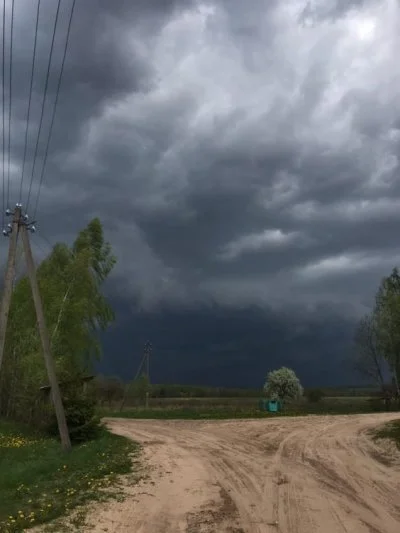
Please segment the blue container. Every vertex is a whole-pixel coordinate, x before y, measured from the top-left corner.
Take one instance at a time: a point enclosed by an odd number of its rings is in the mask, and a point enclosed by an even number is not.
[[[270,400],[268,403],[268,411],[271,412],[278,412],[280,407],[280,405],[278,401],[276,400]]]
[[[260,399],[259,404],[259,410],[262,411],[267,411],[268,409],[268,401],[264,399]]]

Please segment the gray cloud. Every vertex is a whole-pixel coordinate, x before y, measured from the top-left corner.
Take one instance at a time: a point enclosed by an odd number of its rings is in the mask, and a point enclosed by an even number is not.
[[[135,2],[93,0],[78,3],[41,204],[39,226],[51,240],[68,238],[92,216],[100,215],[119,259],[114,282],[120,293],[137,297],[149,308],[166,301],[185,304],[210,300],[233,305],[261,304],[276,307],[313,308],[330,303],[356,315],[368,305],[381,277],[398,262],[397,239],[399,216],[400,69],[396,57],[400,42],[400,9],[396,1],[271,1]],[[20,167],[34,15],[30,1],[18,15],[15,73],[13,160],[16,184]],[[42,27],[38,80],[45,76],[45,42],[49,35],[54,8],[48,0]],[[34,126],[38,119],[37,101],[43,86],[36,84]],[[64,4],[62,20],[64,28],[68,3]]]

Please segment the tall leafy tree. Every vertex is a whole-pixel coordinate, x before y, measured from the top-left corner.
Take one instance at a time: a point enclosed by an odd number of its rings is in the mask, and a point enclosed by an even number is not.
[[[102,293],[102,285],[111,271],[116,261],[109,244],[104,239],[103,230],[100,220],[96,218],[90,222],[86,228],[79,233],[71,248],[61,243],[56,245],[49,256],[39,265],[37,273],[43,302],[44,311],[58,373],[60,379],[70,379],[90,369],[93,359],[100,356],[101,350],[98,334],[100,330],[105,330],[114,317],[113,311]],[[22,390],[28,399],[37,396],[38,387],[47,380],[45,371],[32,296],[28,279],[24,277],[16,283],[11,304],[6,342],[6,353],[4,371],[0,377],[0,391],[4,407],[4,399],[21,398],[16,389]]]
[[[385,376],[387,372],[387,363],[384,357],[379,343],[378,328],[376,313],[373,312],[366,315],[361,319],[356,331],[354,340],[355,346],[355,368],[364,376],[372,381],[382,389],[385,382]]]
[[[400,392],[399,386],[400,380],[400,276],[397,268],[394,268],[391,274],[387,277],[383,278],[376,296],[375,316],[377,327],[377,334],[378,346],[389,366],[396,385],[398,395]]]

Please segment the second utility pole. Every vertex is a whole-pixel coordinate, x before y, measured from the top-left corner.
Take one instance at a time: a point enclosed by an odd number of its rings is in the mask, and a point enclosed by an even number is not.
[[[148,340],[145,345],[146,366],[147,387],[146,394],[146,399],[145,406],[147,410],[149,407],[149,402],[150,376],[149,372],[150,368],[149,369],[150,361],[150,356],[152,347],[150,342]]]

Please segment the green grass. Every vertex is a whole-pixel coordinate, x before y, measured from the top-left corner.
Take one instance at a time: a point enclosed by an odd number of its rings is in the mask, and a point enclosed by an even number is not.
[[[300,416],[310,414],[320,415],[333,414],[357,414],[379,412],[383,411],[383,405],[379,400],[367,398],[326,398],[316,403],[310,403],[303,401],[296,404],[287,405],[283,411],[277,414],[273,414],[259,410],[257,401],[248,402],[248,398],[245,402],[213,403],[206,401],[198,404],[181,402],[174,405],[170,404],[162,407],[158,406],[147,409],[140,407],[132,408],[126,407],[122,412],[117,409],[101,409],[101,416],[143,419],[217,419],[252,418],[266,418],[280,416]]]
[[[30,432],[24,428],[0,421],[0,533],[17,533],[36,525],[45,523],[68,514],[72,510],[90,501],[109,497],[113,494],[110,489],[117,481],[117,475],[129,473],[132,467],[132,453],[138,453],[139,449],[137,444],[103,430],[99,438],[73,448],[67,455],[61,451],[59,442]]]
[[[391,422],[387,424],[382,428],[375,432],[375,438],[384,438],[393,440],[397,445],[400,450],[400,420],[396,420],[398,421]]]

